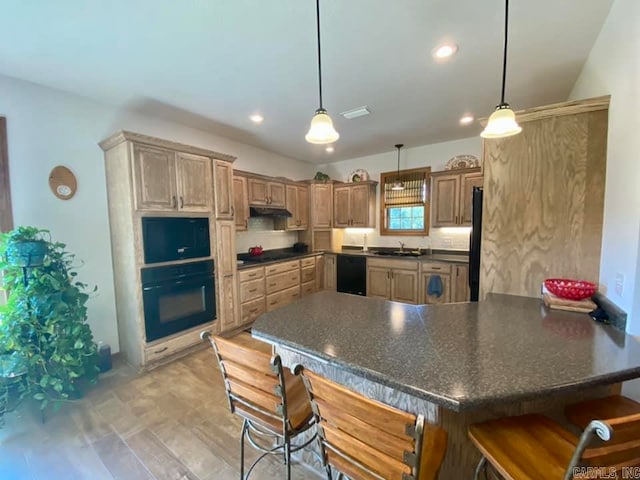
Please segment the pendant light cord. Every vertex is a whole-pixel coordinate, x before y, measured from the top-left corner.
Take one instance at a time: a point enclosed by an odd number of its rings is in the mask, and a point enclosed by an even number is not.
[[[398,154],[397,163],[397,182],[400,182],[399,166],[400,156],[400,149],[405,145],[401,144],[396,144],[395,146],[397,149]]]
[[[318,66],[319,88],[319,99],[320,109],[323,110],[322,85],[321,60],[321,53],[320,30],[320,17],[319,0],[316,0],[316,6],[317,28],[317,40],[318,62]]]
[[[507,52],[508,32],[509,4],[509,0],[505,0],[506,4],[505,9],[505,17],[504,40],[504,44],[503,67],[502,86],[501,99],[501,105],[505,104],[505,90],[506,80],[507,58]]]

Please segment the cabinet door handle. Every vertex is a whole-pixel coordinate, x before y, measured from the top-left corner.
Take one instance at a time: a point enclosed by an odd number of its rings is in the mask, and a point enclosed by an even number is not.
[[[249,229],[248,228],[248,219],[245,219],[245,228]]]
[[[231,206],[231,215],[233,218],[234,214],[234,208],[235,207]]]
[[[250,312],[251,313],[256,313],[258,310],[258,308],[253,308],[255,309],[251,309]]]
[[[174,194],[172,197],[172,208],[176,208],[177,206],[177,202],[176,197]]]
[[[276,283],[273,283],[269,284],[269,287],[273,287],[276,286]]]
[[[253,293],[257,291],[257,288],[256,288],[249,290],[249,293]]]
[[[155,350],[154,353],[161,353],[167,350],[168,348],[166,345],[165,347],[158,350]]]
[[[180,196],[180,207],[181,209],[184,208],[184,200],[183,196]]]

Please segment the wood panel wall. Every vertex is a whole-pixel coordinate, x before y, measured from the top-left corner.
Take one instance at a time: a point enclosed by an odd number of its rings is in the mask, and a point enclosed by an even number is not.
[[[12,207],[9,171],[8,146],[6,122],[6,117],[0,117],[0,232],[6,232],[13,229]]]
[[[603,218],[608,114],[608,102],[603,105],[601,99],[596,99],[600,108],[588,109],[589,101],[581,102],[582,109],[574,113],[565,106],[554,105],[544,116],[533,116],[521,123],[523,130],[521,134],[503,139],[484,141],[484,192],[480,279],[481,299],[491,292],[535,297],[540,296],[540,288],[544,278],[563,277],[598,282]],[[553,109],[559,113],[553,116]]]

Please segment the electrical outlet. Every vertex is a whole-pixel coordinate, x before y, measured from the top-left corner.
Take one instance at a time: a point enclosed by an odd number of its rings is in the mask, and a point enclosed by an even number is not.
[[[624,286],[624,282],[625,278],[623,273],[617,272],[615,276],[615,291],[617,295],[621,297],[623,296]]]
[[[443,243],[443,246],[446,247],[451,247],[452,245],[452,240],[450,237],[446,237],[442,239]]]

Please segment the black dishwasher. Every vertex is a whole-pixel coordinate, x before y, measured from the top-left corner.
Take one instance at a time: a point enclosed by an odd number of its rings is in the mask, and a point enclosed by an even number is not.
[[[337,291],[340,292],[366,296],[366,256],[338,254],[337,257]]]

